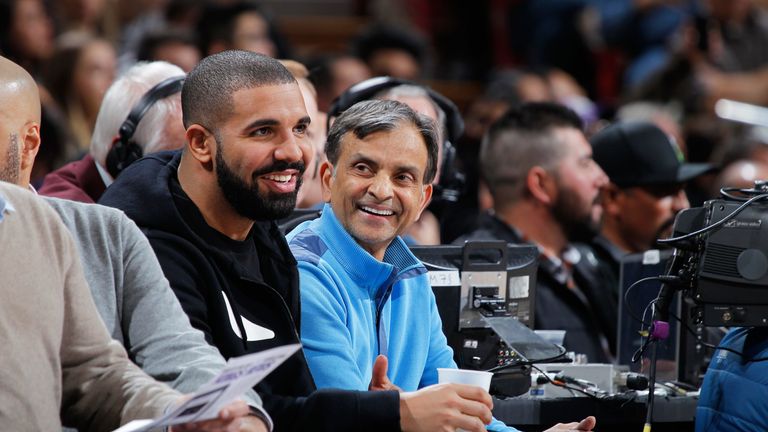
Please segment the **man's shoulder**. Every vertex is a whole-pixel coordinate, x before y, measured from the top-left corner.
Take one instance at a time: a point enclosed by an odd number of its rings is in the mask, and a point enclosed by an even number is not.
[[[69,220],[84,221],[105,226],[117,226],[131,222],[127,217],[122,210],[115,208],[97,204],[87,203],[54,197],[45,196],[43,198],[59,215],[66,223],[69,218]]]
[[[493,215],[486,213],[478,217],[478,227],[474,230],[454,240],[453,244],[459,245],[463,244],[468,240],[504,240],[510,243],[521,243],[522,240],[513,227],[508,225]]]
[[[4,203],[2,211],[8,212],[12,211],[21,214],[21,219],[28,219],[35,215],[35,217],[52,217],[56,220],[55,213],[42,200],[31,191],[13,184],[0,181],[0,198]]]
[[[321,258],[328,250],[328,246],[325,241],[321,238],[318,232],[312,228],[312,224],[319,221],[314,220],[312,221],[305,221],[295,228],[286,238],[296,261],[300,263],[308,263],[316,266],[320,264]]]

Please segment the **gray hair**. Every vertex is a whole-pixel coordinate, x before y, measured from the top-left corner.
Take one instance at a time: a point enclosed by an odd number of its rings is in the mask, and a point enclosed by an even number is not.
[[[362,139],[376,132],[393,130],[404,123],[415,127],[423,139],[427,149],[428,158],[423,180],[424,184],[430,184],[436,175],[438,151],[438,145],[436,128],[432,119],[414,112],[411,108],[401,102],[388,100],[365,100],[354,105],[342,113],[334,122],[329,131],[325,151],[328,160],[335,165],[338,161],[341,151],[341,142],[346,133],[353,133],[356,138]]]
[[[528,103],[511,109],[495,123],[491,127],[483,140],[480,151],[480,163],[481,171],[496,201],[500,203],[514,202],[522,197],[525,191],[525,180],[530,170],[537,165],[549,171],[553,169],[565,155],[565,146],[555,136],[556,129],[571,128],[581,130],[582,126],[580,118],[571,110],[563,106],[551,103]]]
[[[437,115],[437,124],[440,142],[443,142],[446,132],[446,114],[442,108],[434,101],[426,89],[418,85],[404,84],[383,90],[375,95],[375,99],[384,99],[391,100],[400,97],[404,97],[423,98],[427,100],[434,109]]]
[[[109,87],[103,99],[96,120],[91,140],[90,154],[100,165],[105,166],[106,157],[113,144],[114,137],[118,135],[119,129],[133,107],[149,89],[168,78],[185,75],[184,71],[179,67],[163,61],[138,63],[129,69]],[[156,101],[142,118],[133,136],[132,140],[142,147],[144,155],[166,148],[165,125],[170,114],[181,110],[180,95],[176,94]]]

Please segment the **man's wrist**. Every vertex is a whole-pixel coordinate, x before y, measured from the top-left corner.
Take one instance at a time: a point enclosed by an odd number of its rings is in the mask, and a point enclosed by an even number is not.
[[[248,416],[258,417],[266,426],[268,431],[272,431],[274,426],[272,420],[268,414],[262,408],[249,405],[249,412]]]

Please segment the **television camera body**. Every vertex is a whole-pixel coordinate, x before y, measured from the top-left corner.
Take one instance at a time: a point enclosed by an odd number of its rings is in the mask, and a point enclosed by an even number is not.
[[[691,313],[695,323],[707,326],[768,326],[768,182],[756,182],[754,189],[722,189],[721,198],[708,201],[701,207],[687,209],[679,213],[674,224],[674,237],[666,242],[677,248],[668,272],[669,276],[678,277],[685,295],[694,301]],[[661,294],[659,308],[665,307]]]

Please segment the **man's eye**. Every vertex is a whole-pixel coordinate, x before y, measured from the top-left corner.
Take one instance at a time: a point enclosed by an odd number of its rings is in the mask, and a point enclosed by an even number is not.
[[[251,133],[252,136],[259,136],[257,137],[265,136],[269,134],[270,130],[269,128],[258,128],[260,129],[256,129],[253,131]]]
[[[307,132],[308,129],[308,125],[304,124],[300,124],[302,125],[298,125],[294,128],[294,132],[299,134],[303,134]]]

